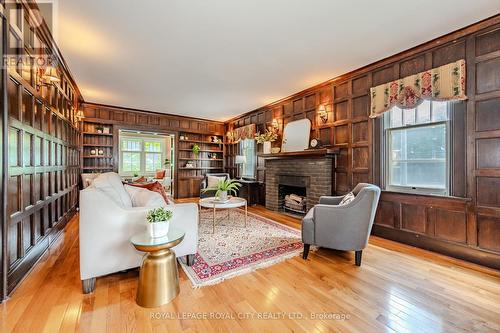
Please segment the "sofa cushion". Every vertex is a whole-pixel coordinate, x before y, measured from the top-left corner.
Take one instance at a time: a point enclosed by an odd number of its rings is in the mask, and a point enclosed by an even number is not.
[[[108,172],[110,173],[104,173],[95,178],[92,184],[95,188],[103,192],[120,206],[126,208],[132,207],[132,202],[129,195],[124,188],[122,181],[119,175],[116,173]]]
[[[345,205],[351,202],[355,199],[355,195],[351,192],[349,192],[349,193],[345,195],[339,204],[340,205]]]
[[[173,203],[169,198],[162,185],[158,182],[155,182],[151,183],[141,184],[133,183],[128,185],[132,186],[147,189],[147,190],[159,193],[162,197],[164,200],[166,204],[173,204]]]
[[[133,207],[163,207],[168,206],[164,199],[159,193],[135,186],[125,185],[124,187],[131,199]]]
[[[219,177],[215,176],[207,176],[207,188],[208,188],[212,189],[217,188],[217,184],[221,181],[225,180],[227,178],[224,176]]]

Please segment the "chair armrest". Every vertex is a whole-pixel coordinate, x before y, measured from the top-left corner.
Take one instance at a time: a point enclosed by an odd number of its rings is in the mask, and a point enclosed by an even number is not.
[[[206,184],[205,180],[204,179],[201,183],[200,181],[200,189],[205,189],[207,185]]]
[[[319,199],[319,204],[330,205],[338,205],[342,200],[344,196],[321,196]]]

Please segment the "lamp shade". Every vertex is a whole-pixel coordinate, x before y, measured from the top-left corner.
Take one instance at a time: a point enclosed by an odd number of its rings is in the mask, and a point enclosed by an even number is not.
[[[242,155],[236,155],[235,160],[235,164],[242,164],[246,163],[246,156]]]

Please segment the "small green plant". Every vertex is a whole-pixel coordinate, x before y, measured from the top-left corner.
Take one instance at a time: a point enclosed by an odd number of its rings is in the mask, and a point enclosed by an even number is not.
[[[95,129],[99,134],[99,132],[102,133],[104,128],[102,125],[97,125],[95,128]]]
[[[242,186],[241,183],[240,183],[233,179],[229,179],[225,180],[220,180],[217,184],[216,188],[206,188],[202,190],[203,192],[217,190],[215,196],[219,197],[222,192],[226,192],[233,193],[235,196],[237,193],[237,189]]]
[[[171,163],[169,159],[167,158],[165,158],[164,164],[166,167],[170,166]]]
[[[138,173],[134,173],[133,176],[135,177],[139,177],[139,174]]]
[[[270,129],[266,129],[266,131],[262,134],[259,133],[261,132],[256,133],[255,138],[255,139],[257,142],[257,143],[261,144],[265,142],[275,142],[278,137],[277,133]]]
[[[200,150],[200,146],[199,148],[198,144],[194,144],[192,148],[192,152],[193,152],[195,156],[198,156]]]
[[[153,209],[148,212],[147,217],[147,222],[149,223],[153,223],[164,222],[168,221],[172,218],[173,214],[172,211],[168,210],[164,208],[160,207],[160,208]]]

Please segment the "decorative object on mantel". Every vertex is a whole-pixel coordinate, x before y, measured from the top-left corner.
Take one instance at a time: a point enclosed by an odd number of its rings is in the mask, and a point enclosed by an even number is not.
[[[150,210],[147,214],[147,225],[149,234],[152,238],[156,238],[163,237],[167,235],[169,230],[169,223],[173,216],[172,210],[168,210],[162,207]]]
[[[276,133],[270,128],[269,128],[262,134],[261,135],[258,131],[255,135],[255,139],[259,144],[263,144],[263,148],[264,154],[268,154],[271,153],[271,143],[275,141],[278,137],[277,133]]]
[[[271,125],[274,131],[277,133],[279,132],[279,125],[280,127],[278,120],[279,119],[274,118],[272,121]]]
[[[280,152],[281,148],[279,147],[273,147],[272,149],[271,147],[271,152],[272,154],[276,154]]]
[[[393,107],[397,106],[403,109],[413,108],[420,104],[425,100],[438,101],[463,100],[467,99],[465,81],[466,76],[465,63],[463,59],[452,63],[435,68],[413,75],[377,86],[370,89],[371,101],[370,117],[374,118],[379,116]]]
[[[195,257],[195,262],[190,268],[183,261],[179,261],[182,268],[190,280],[194,288],[217,284],[227,279],[240,275],[246,274],[261,268],[265,268],[302,254],[303,247],[300,237],[300,230],[293,228],[255,214],[248,213],[247,228],[240,227],[244,224],[245,214],[244,210],[234,209],[231,213],[229,219],[222,219],[228,213],[222,210],[216,212],[216,218],[221,221],[213,234],[211,233],[212,223],[199,223],[199,235],[204,235],[198,239],[198,251]],[[212,212],[204,209],[201,213],[201,221],[210,221]]]
[[[321,104],[318,109],[318,115],[319,117],[323,123],[324,125],[328,120],[328,112],[326,110],[326,106],[323,104]]]
[[[288,152],[303,151],[309,147],[309,140],[311,128],[311,123],[309,119],[305,118],[287,123],[284,128],[283,133],[282,152]]]
[[[319,148],[321,145],[321,141],[319,139],[315,138],[314,138],[312,139],[311,139],[310,143],[310,147],[314,149],[315,148]]]

